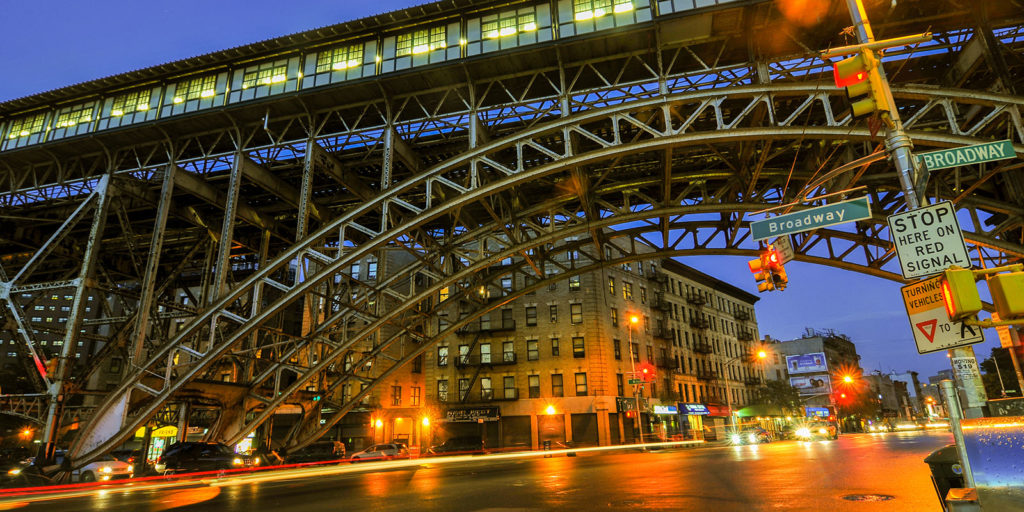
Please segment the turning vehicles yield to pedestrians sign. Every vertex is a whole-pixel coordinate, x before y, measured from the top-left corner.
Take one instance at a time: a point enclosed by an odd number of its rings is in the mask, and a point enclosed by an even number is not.
[[[981,327],[967,325],[962,322],[953,322],[949,320],[944,306],[940,276],[901,287],[902,294],[919,354],[945,350],[985,341]]]
[[[888,219],[892,241],[895,246],[903,277],[909,279],[938,273],[953,265],[970,268],[971,262],[953,205],[949,201],[892,215]]]

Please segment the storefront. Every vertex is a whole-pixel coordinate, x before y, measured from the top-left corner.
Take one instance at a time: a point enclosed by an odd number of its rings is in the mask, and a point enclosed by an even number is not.
[[[681,433],[685,439],[704,439],[704,419],[710,412],[704,404],[694,403],[677,403],[677,409],[680,417]]]

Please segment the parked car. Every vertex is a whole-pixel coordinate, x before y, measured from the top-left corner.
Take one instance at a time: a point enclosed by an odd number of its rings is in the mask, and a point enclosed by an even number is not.
[[[346,459],[346,449],[343,443],[335,441],[318,441],[292,452],[288,452],[284,458],[284,463],[289,464],[308,464],[339,463]]]
[[[761,427],[746,427],[740,431],[731,435],[730,438],[731,443],[736,445],[747,444],[754,444],[767,443],[772,441],[772,437],[771,434]]]
[[[210,442],[183,442],[173,444],[165,449],[154,465],[156,473],[170,474],[248,468],[259,464],[258,458],[234,453],[230,447],[222,443]]]
[[[431,447],[428,451],[429,454],[437,455],[444,454],[450,455],[482,453],[486,453],[484,442],[481,436],[458,436],[449,439],[438,445]]]
[[[351,458],[352,462],[359,461],[405,459],[411,458],[408,448],[404,445],[400,443],[384,443],[373,445],[361,451],[352,454]]]
[[[796,439],[806,441],[817,439],[838,439],[838,427],[833,423],[821,421],[813,421],[802,425],[795,430]]]
[[[109,459],[93,462],[79,469],[72,471],[70,479],[74,482],[89,482],[104,481],[120,479],[131,479],[134,475],[134,465],[126,462],[117,460],[112,457],[107,458]]]

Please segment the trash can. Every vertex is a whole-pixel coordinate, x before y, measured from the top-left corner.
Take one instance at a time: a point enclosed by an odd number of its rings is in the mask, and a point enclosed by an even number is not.
[[[943,510],[946,510],[945,499],[948,492],[951,488],[963,488],[964,486],[961,466],[955,444],[952,444],[933,452],[923,460],[929,465],[933,483]]]

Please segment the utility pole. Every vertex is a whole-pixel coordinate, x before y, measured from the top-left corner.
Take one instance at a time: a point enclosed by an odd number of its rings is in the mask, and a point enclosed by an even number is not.
[[[911,210],[927,205],[927,198],[918,196],[918,190],[923,190],[927,180],[926,169],[922,169],[912,154],[913,144],[905,132],[880,60],[872,64],[879,80],[878,89],[871,91],[884,96],[873,100],[887,106],[880,114],[885,130],[885,143],[897,172],[907,207]],[[930,34],[879,41],[875,41],[867,15],[861,0],[846,0],[852,21],[860,44],[822,52],[823,57],[865,52],[872,56],[871,51],[899,45],[903,45],[930,40]],[[963,412],[966,418],[980,418],[987,400],[973,348],[967,346],[949,349],[950,361],[968,359],[974,360],[973,372],[956,374],[968,400]]]

